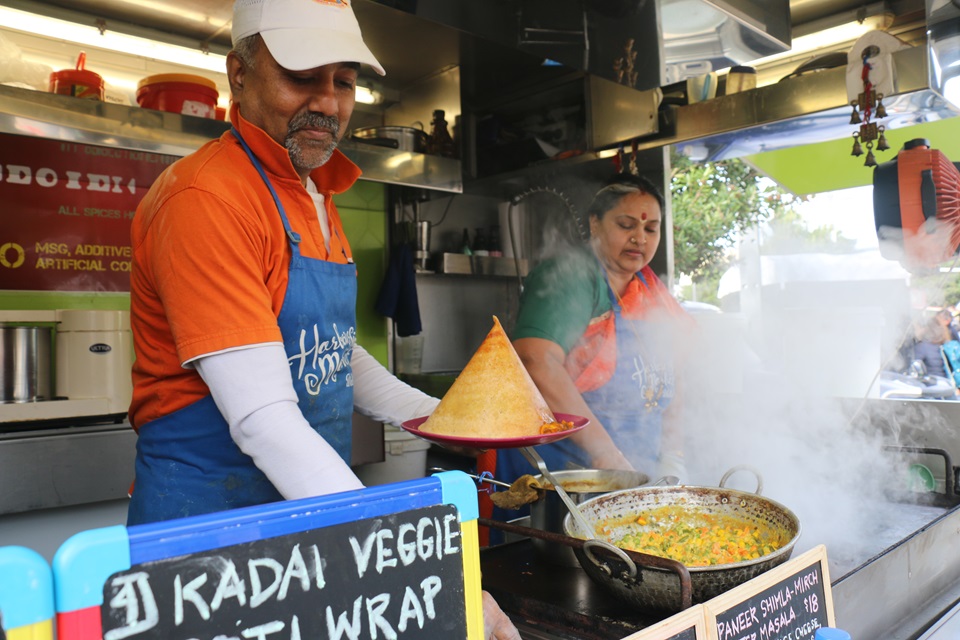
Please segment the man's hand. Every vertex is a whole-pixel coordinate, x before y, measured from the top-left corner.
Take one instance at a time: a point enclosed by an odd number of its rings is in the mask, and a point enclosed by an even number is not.
[[[484,626],[484,630],[486,640],[522,640],[518,631],[509,618],[500,608],[492,596],[487,592],[483,590],[482,595]]]

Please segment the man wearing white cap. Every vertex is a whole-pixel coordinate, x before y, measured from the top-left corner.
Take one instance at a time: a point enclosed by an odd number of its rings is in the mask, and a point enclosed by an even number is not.
[[[363,488],[349,466],[352,409],[392,424],[431,413],[439,401],[400,382],[356,344],[356,269],[332,196],[349,188],[361,173],[336,147],[349,124],[360,63],[385,73],[365,44],[348,0],[237,0],[234,6],[233,51],[228,55],[227,70],[233,98],[230,119],[235,128],[165,170],[142,201],[132,224],[131,320],[136,357],[130,419],[138,433],[136,479],[128,514],[128,524],[152,522],[258,504]],[[487,593],[483,593],[484,623],[490,640],[520,640],[516,629]]]
[[[128,525],[363,488],[349,467],[353,408],[377,420],[394,424],[431,413],[439,401],[400,382],[356,344],[356,268],[332,196],[349,189],[361,173],[337,148],[352,113],[359,66],[366,63],[382,75],[384,70],[365,44],[348,0],[237,0],[234,6],[233,45],[226,64],[233,102],[229,117],[235,128],[165,170],[142,201],[132,224],[131,320],[136,357],[130,419],[138,433],[136,479],[128,514]],[[519,640],[519,634],[489,595],[484,592],[484,616],[489,638]]]

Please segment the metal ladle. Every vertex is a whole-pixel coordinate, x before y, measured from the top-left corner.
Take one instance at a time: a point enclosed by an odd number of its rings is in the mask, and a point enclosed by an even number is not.
[[[602,547],[618,556],[627,566],[627,573],[629,578],[635,577],[637,572],[635,564],[625,551],[604,540],[598,538],[594,529],[583,516],[579,508],[568,495],[559,481],[557,481],[547,467],[545,462],[533,447],[520,447],[520,451],[526,459],[540,471],[541,476],[551,484],[569,511],[580,532],[586,539],[584,546],[584,551],[595,563],[599,564],[592,554],[592,546]]]

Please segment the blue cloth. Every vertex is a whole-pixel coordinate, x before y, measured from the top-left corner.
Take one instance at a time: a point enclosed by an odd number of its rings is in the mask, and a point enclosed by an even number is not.
[[[960,341],[952,340],[947,342],[941,347],[950,369],[947,373],[951,375],[955,383],[960,387]]]
[[[394,320],[396,324],[397,336],[404,337],[420,334],[422,326],[418,303],[415,274],[413,249],[410,244],[404,243],[395,246],[392,251],[390,260],[375,306],[377,312]]]
[[[278,321],[301,411],[309,423],[349,465],[351,454],[351,426],[353,403],[353,383],[350,362],[356,338],[356,266],[303,257],[299,249],[299,236],[291,229],[285,212],[257,158],[236,131],[233,130],[273,195],[292,250],[288,283]],[[128,511],[128,525],[159,521],[278,501],[283,499],[252,459],[241,451],[229,434],[229,426],[209,396],[193,404],[140,427],[137,447],[136,484]]]

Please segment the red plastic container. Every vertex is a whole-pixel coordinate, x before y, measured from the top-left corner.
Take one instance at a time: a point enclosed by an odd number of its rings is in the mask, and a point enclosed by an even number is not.
[[[136,96],[138,104],[144,108],[152,109],[199,117],[214,118],[216,113],[216,106],[219,95],[215,84],[212,80],[199,76],[184,74],[159,74],[144,78],[139,82]]]
[[[104,80],[99,74],[85,69],[86,54],[82,51],[77,58],[76,69],[68,69],[52,72],[49,77],[49,91],[52,93],[88,99],[104,100]]]

